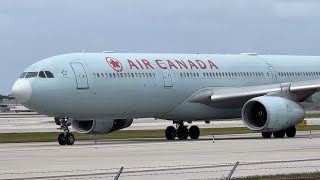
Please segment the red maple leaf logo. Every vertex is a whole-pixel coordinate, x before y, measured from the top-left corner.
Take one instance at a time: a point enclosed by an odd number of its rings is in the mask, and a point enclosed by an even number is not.
[[[106,60],[108,63],[115,71],[120,72],[121,72],[123,68],[121,63],[117,60],[113,58],[109,57],[107,57]]]

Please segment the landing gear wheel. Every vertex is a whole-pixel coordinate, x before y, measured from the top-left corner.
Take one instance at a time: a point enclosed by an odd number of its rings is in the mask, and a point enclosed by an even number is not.
[[[271,138],[272,134],[272,132],[263,132],[261,133],[263,138]]]
[[[71,133],[67,133],[65,137],[65,141],[67,145],[73,145],[75,141],[75,138],[73,134]]]
[[[177,136],[180,140],[184,140],[187,139],[189,134],[188,135],[188,130],[186,126],[179,126],[177,130]]]
[[[286,135],[288,138],[292,138],[295,137],[296,133],[296,128],[297,127],[293,126],[288,128],[285,130]]]
[[[286,132],[285,130],[282,130],[274,132],[273,133],[274,138],[283,138],[285,136]]]
[[[189,130],[189,135],[191,139],[198,139],[200,135],[200,128],[199,130],[198,126],[191,126]]]
[[[66,145],[66,139],[64,135],[64,133],[60,133],[62,134],[59,134],[58,139],[59,144],[62,145]]]
[[[58,137],[58,141],[60,145],[73,145],[75,141],[74,135],[71,133],[69,133],[69,128],[67,127],[71,124],[69,123],[68,122],[68,118],[66,117],[67,118],[63,118],[59,119],[60,123],[60,125],[61,127],[57,129],[63,130],[63,134],[62,132]],[[58,124],[57,122],[57,118],[55,118],[56,124]]]
[[[165,134],[167,140],[174,140],[177,135],[177,133],[176,129],[172,126],[168,126],[166,129]]]

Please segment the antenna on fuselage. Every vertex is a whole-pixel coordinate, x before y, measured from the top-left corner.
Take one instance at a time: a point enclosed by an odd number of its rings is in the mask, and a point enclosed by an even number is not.
[[[247,53],[239,53],[242,55],[255,56],[257,56],[259,54],[255,52],[249,52]]]
[[[115,53],[115,51],[101,51],[104,53]]]

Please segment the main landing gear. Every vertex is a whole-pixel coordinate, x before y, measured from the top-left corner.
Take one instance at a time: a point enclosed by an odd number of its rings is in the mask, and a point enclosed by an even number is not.
[[[188,136],[192,139],[198,139],[200,135],[200,128],[199,130],[198,126],[191,126],[188,131],[187,125],[186,127],[183,122],[184,121],[174,121],[175,125],[176,123],[176,128],[172,126],[169,126],[166,128],[165,135],[168,141],[169,140],[174,140],[177,136],[179,140],[184,140],[188,138]]]
[[[58,143],[61,145],[73,145],[75,141],[75,138],[73,134],[69,132],[69,130],[68,126],[70,125],[68,121],[68,118],[63,118],[59,119],[59,123],[57,123],[56,117],[55,120],[57,125],[61,125],[62,126],[58,129],[65,131],[59,135],[58,138]]]
[[[293,126],[289,127],[289,128],[274,132],[262,132],[262,137],[265,138],[271,138],[272,134],[274,137],[275,138],[284,138],[285,136],[285,134],[288,138],[292,138],[295,137],[296,133],[296,127],[294,126]]]

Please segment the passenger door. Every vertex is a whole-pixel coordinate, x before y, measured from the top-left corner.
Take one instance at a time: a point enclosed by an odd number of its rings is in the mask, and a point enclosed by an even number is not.
[[[164,82],[164,87],[173,87],[172,79],[170,71],[165,63],[158,63],[162,66],[160,67],[164,67],[167,69],[160,68],[163,78]]]
[[[277,79],[276,73],[272,65],[270,64],[268,64],[268,67],[270,71],[272,78],[274,84],[278,82]]]
[[[70,64],[73,70],[76,80],[77,85],[77,89],[89,89],[89,86],[87,74],[83,65],[79,62],[74,62],[70,63]]]

